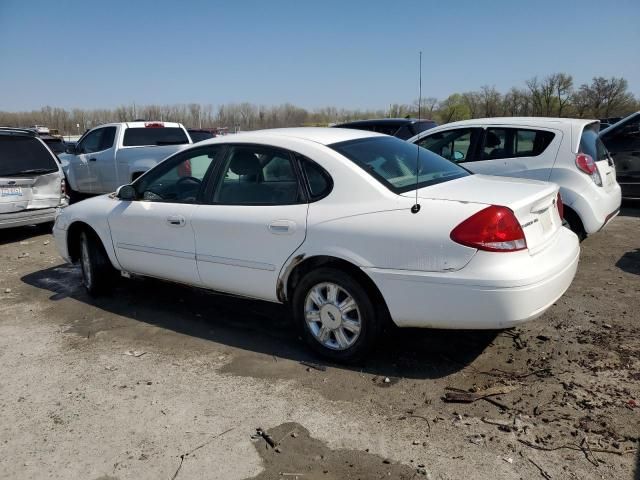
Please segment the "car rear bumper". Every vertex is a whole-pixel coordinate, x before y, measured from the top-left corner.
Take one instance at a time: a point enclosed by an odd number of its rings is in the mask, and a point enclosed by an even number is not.
[[[26,209],[18,212],[6,213],[0,214],[0,229],[11,228],[23,226],[40,224],[54,221],[56,212],[56,208],[45,208],[41,209]]]
[[[622,195],[620,185],[616,183],[609,191],[605,191],[602,187],[591,186],[581,193],[570,206],[580,217],[586,233],[591,234],[599,231],[616,216],[620,208]]]
[[[580,249],[576,235],[562,227],[553,244],[533,256],[528,251],[509,253],[478,252],[466,267],[457,272],[441,273],[375,269],[364,269],[377,285],[386,302],[393,320],[399,327],[414,327],[456,329],[497,329],[511,327],[540,316],[569,288],[577,269]]]

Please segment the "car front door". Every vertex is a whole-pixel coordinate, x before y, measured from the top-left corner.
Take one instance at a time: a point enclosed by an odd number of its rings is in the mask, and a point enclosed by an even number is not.
[[[268,300],[277,300],[277,281],[280,270],[286,261],[305,239],[308,205],[301,185],[299,168],[293,155],[287,151],[259,145],[235,145],[230,147],[210,194],[208,204],[200,205],[191,219],[195,235],[198,270],[204,286],[215,290]]]
[[[76,155],[68,155],[69,166],[76,183],[76,190],[83,193],[94,193],[94,181],[92,167],[88,159],[93,158],[93,153],[99,150],[103,128],[99,128],[89,132],[81,139],[76,147]]]
[[[115,148],[114,143],[117,127],[112,126],[102,128],[102,133],[98,150],[89,156],[89,168],[92,175],[92,183],[93,193],[106,193],[113,192],[118,186],[116,180]]]
[[[636,116],[629,121],[613,129],[602,136],[602,140],[611,154],[615,164],[618,183],[621,185],[623,196],[634,198],[640,198],[640,114],[636,114]]]
[[[193,285],[201,285],[196,263],[195,243],[192,220],[202,195],[207,178],[222,150],[222,146],[209,146],[182,152],[151,170],[134,183],[138,199],[131,201],[120,201],[120,205],[112,211],[108,219],[117,258],[123,269],[132,273],[146,275]]]

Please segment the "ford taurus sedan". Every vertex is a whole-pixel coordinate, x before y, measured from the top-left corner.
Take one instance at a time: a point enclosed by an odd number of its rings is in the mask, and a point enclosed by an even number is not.
[[[112,286],[118,274],[155,277],[231,294],[288,304],[306,342],[317,352],[338,362],[359,359],[372,347],[389,320],[401,327],[431,327],[455,329],[489,329],[510,327],[540,316],[567,290],[575,274],[580,251],[577,236],[562,226],[562,206],[557,185],[538,181],[475,175],[426,149],[392,137],[365,131],[328,128],[295,128],[246,133],[204,141],[174,155],[113,194],[93,198],[61,210],[53,231],[63,259],[81,264],[84,285],[90,294],[99,294]]]

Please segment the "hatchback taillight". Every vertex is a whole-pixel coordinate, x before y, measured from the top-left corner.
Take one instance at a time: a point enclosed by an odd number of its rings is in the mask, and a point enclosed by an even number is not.
[[[602,186],[601,178],[594,160],[590,155],[583,153],[578,153],[576,156],[576,166],[584,173],[590,176],[596,185]]]
[[[526,249],[527,245],[523,230],[513,211],[506,207],[492,205],[476,213],[455,227],[450,234],[450,238],[457,243],[482,250],[496,252],[508,252]]]
[[[560,192],[558,192],[556,204],[560,219],[564,219],[564,207],[561,196]]]

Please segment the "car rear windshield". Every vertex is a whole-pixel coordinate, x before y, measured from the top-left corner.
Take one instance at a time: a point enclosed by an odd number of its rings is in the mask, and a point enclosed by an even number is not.
[[[51,173],[58,170],[58,166],[54,158],[48,149],[38,140],[32,137],[12,135],[0,135],[0,177]]]
[[[436,154],[428,150],[393,137],[374,137],[331,144],[332,148],[362,168],[388,188],[395,193],[401,193],[420,188],[471,175],[468,171]],[[416,180],[416,166],[418,160],[418,177]]]
[[[127,128],[124,133],[123,146],[146,146],[165,145],[188,144],[189,141],[184,130],[178,127],[137,127],[133,128]]]
[[[205,131],[189,131],[189,134],[193,143],[195,143],[209,139],[214,138],[214,137],[213,133]]]
[[[580,142],[579,150],[581,153],[585,153],[592,157],[596,161],[607,160],[609,157],[609,153],[595,130],[587,126],[583,131]]]

